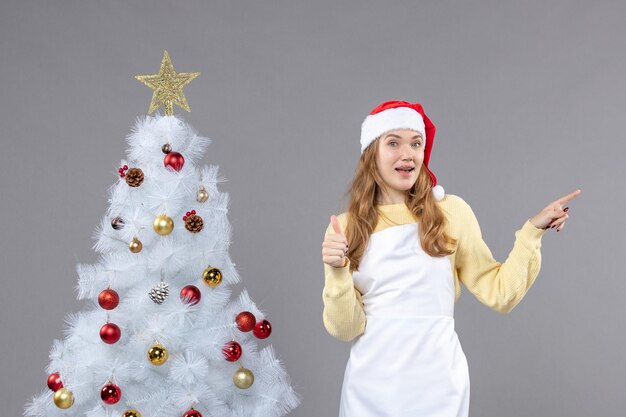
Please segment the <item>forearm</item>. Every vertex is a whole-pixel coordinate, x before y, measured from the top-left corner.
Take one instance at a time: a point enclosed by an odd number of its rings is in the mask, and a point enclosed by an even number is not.
[[[484,304],[498,312],[509,313],[522,299],[534,282],[539,272],[541,263],[540,242],[541,235],[545,233],[528,221],[515,234],[516,238],[514,245],[506,261],[501,264],[494,260],[483,241],[477,237],[473,241],[464,242],[478,250],[469,251],[470,256],[464,256],[459,259],[459,272],[462,281],[469,290]]]
[[[338,339],[344,341],[350,341],[364,332],[366,321],[365,315],[359,293],[354,287],[352,276],[349,270],[349,264],[342,268],[334,268],[325,264],[325,285],[323,291],[323,301],[324,305],[323,316],[324,325],[329,334]]]

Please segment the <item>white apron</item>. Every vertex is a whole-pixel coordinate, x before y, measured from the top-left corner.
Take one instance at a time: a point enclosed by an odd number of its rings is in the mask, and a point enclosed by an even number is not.
[[[353,343],[345,372],[341,396],[340,417],[468,417],[470,386],[467,362],[454,328],[454,280],[449,257],[432,257],[423,251],[420,245],[416,223],[387,228],[371,235],[360,265],[360,270],[353,273],[354,284],[362,295],[367,322],[364,333]]]

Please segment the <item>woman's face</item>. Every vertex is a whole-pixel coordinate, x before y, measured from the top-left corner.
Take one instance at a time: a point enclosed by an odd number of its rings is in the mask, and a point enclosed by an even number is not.
[[[383,189],[383,197],[382,204],[395,204],[404,202],[406,193],[413,186],[417,179],[424,157],[424,140],[421,134],[409,129],[397,129],[389,132],[383,135],[379,140],[378,150],[376,159],[378,171],[388,189],[386,193]]]

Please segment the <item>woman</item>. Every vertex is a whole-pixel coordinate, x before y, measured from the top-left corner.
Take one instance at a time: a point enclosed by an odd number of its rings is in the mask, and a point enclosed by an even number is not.
[[[420,104],[401,101],[388,101],[378,106],[366,117],[361,130],[361,157],[351,186],[348,212],[332,217],[322,247],[325,276],[323,320],[327,331],[337,339],[353,342],[344,376],[340,408],[340,417],[467,417],[469,407],[469,377],[466,359],[454,328],[454,305],[460,294],[460,283],[464,284],[482,303],[501,313],[509,313],[526,293],[539,273],[541,237],[550,228],[561,231],[568,217],[566,203],[579,194],[578,190],[551,203],[527,221],[515,234],[516,240],[507,260],[501,264],[495,260],[482,238],[478,222],[469,205],[459,196],[446,195],[428,166],[435,135],[435,126],[425,114]]]

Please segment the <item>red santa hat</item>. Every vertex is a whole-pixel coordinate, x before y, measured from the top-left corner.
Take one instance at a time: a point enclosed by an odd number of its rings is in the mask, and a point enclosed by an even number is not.
[[[425,145],[423,165],[428,172],[431,179],[433,195],[437,201],[443,199],[445,192],[441,185],[437,185],[437,181],[436,177],[428,167],[428,164],[434,140],[436,130],[435,126],[426,115],[421,104],[395,100],[391,101],[387,101],[377,106],[365,119],[361,128],[361,153],[378,137],[390,131],[398,129],[410,129],[415,131],[421,133],[424,138]]]

